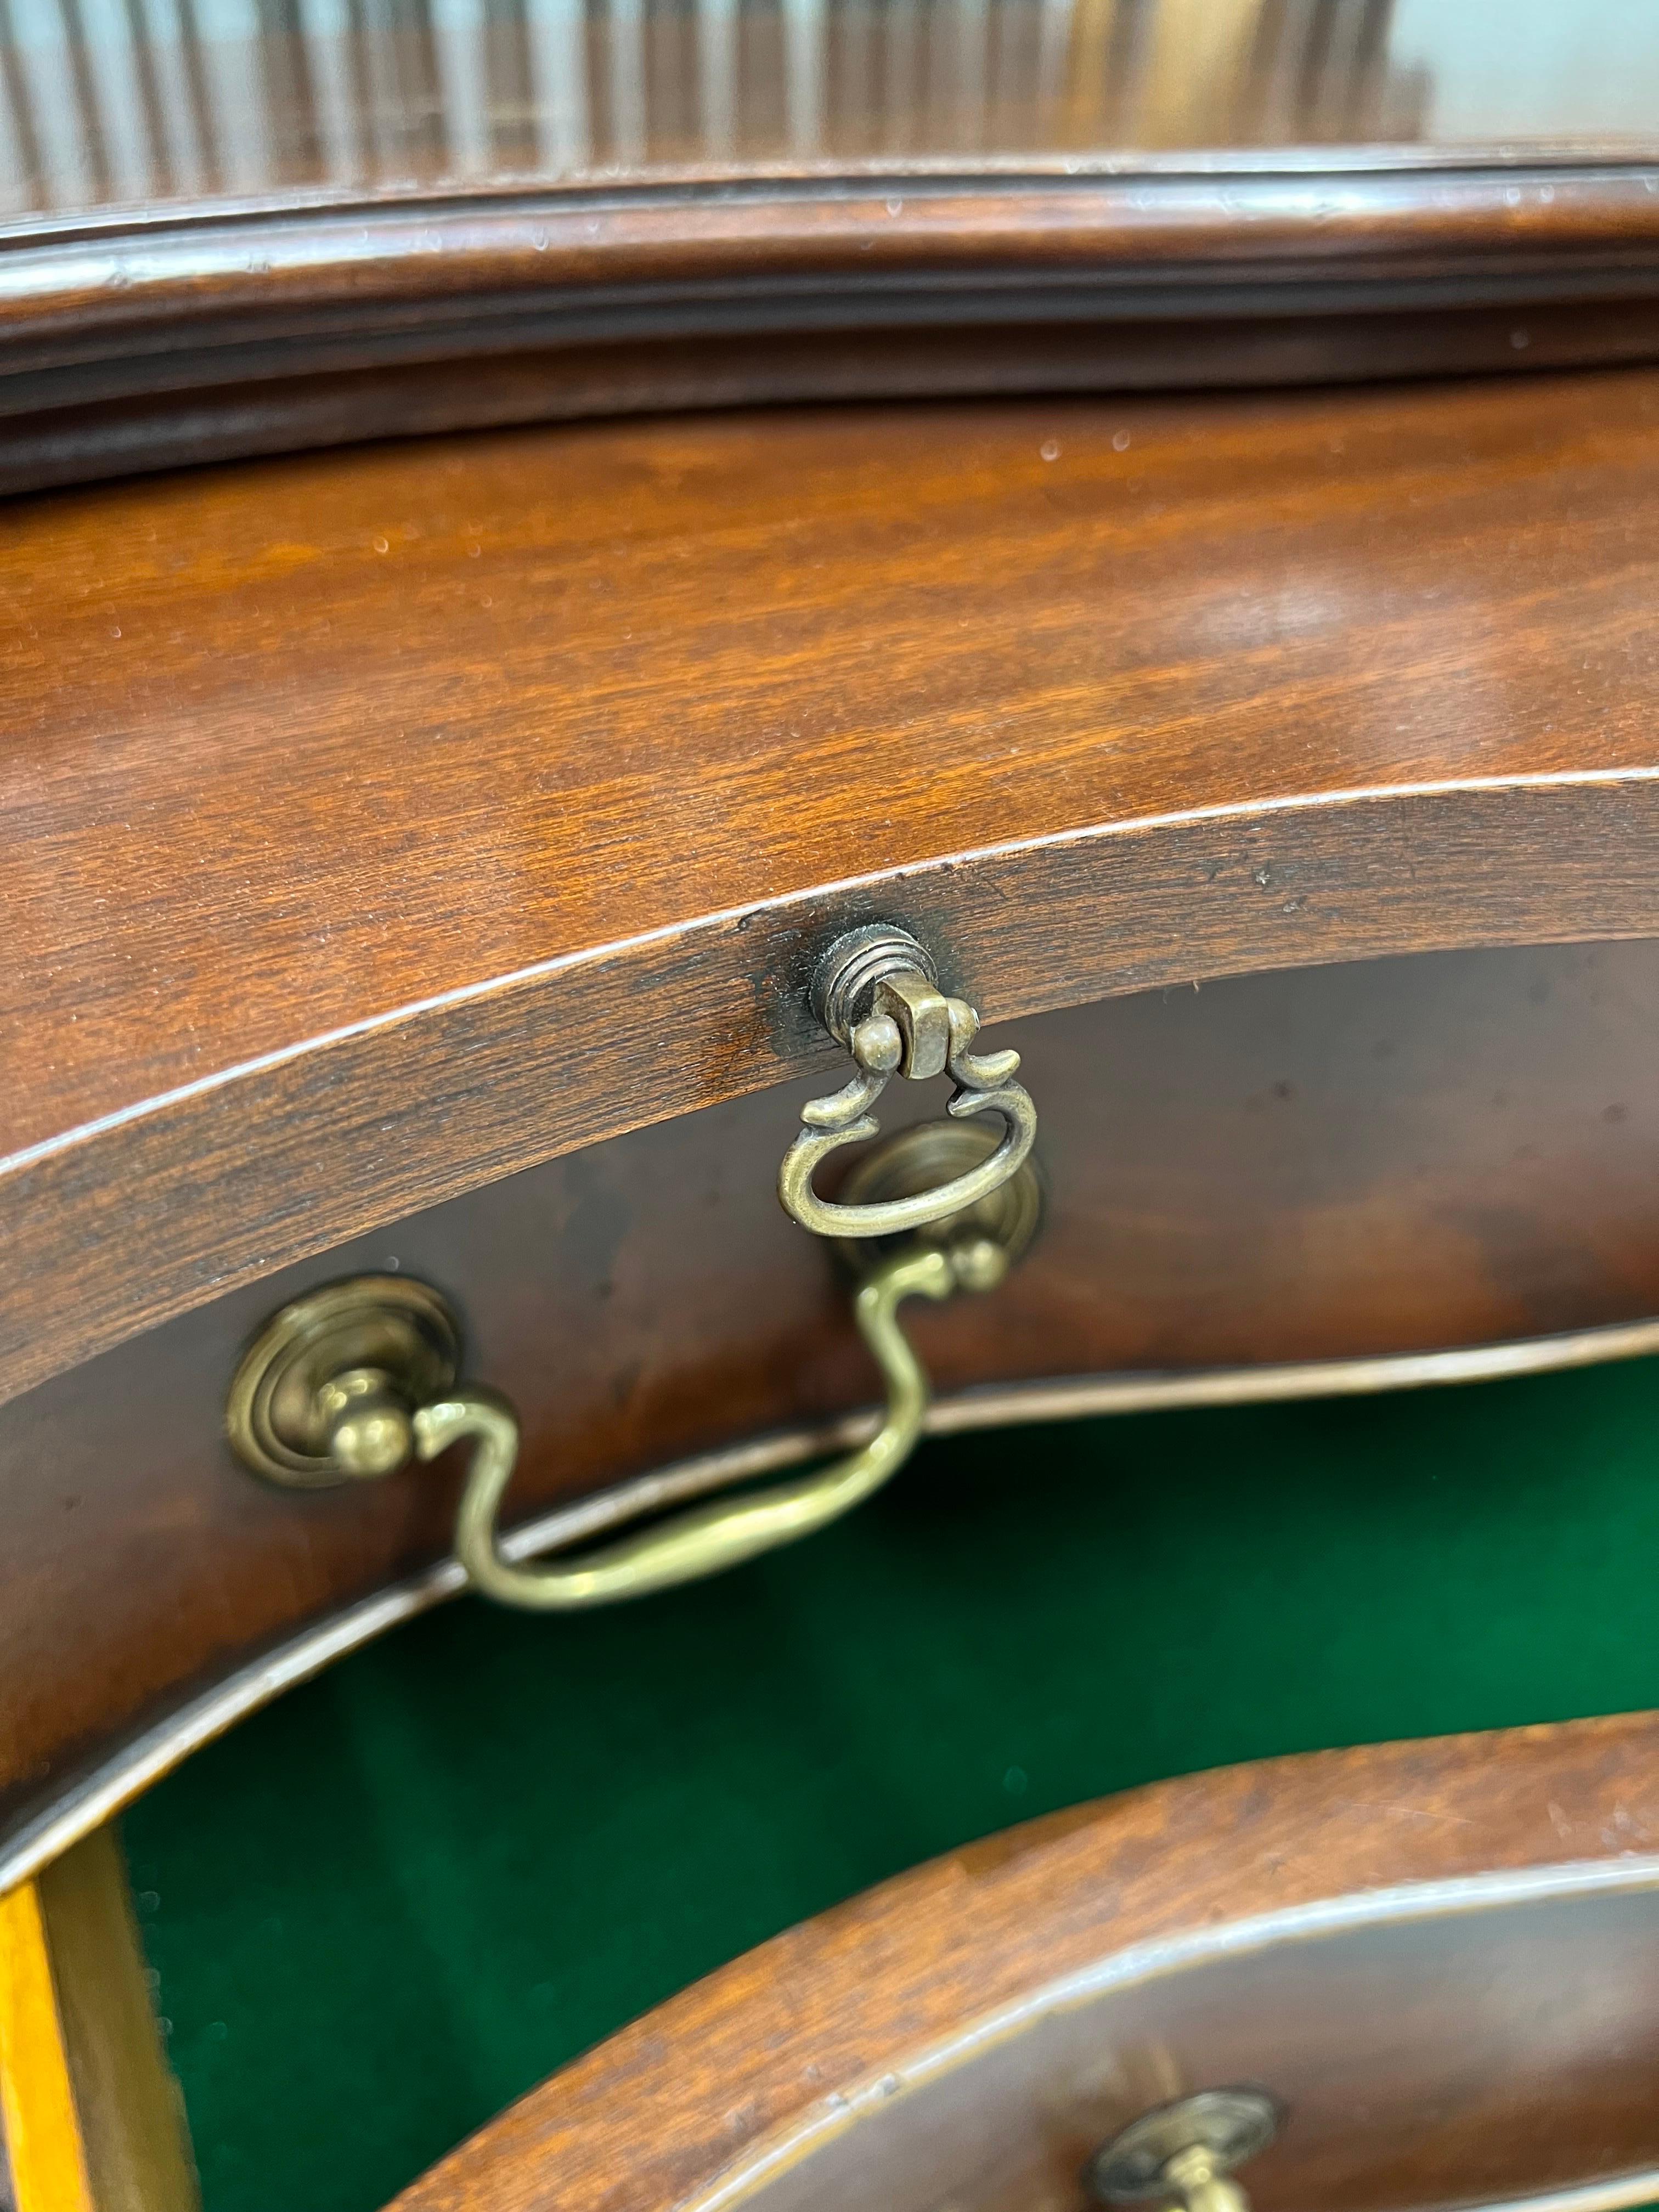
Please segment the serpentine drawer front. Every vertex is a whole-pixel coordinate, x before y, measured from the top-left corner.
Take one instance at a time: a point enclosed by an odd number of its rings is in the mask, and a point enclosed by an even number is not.
[[[594,1548],[636,1544],[627,1525],[697,1510],[726,1536],[789,1530],[885,1475],[915,1431],[1068,1413],[1449,1381],[1654,1349],[1659,1288],[1659,952],[1639,942],[1399,957],[1139,994],[1022,1022],[1017,1033],[1042,1132],[1033,1158],[953,1225],[840,1242],[802,1232],[777,1202],[777,1160],[819,1079],[619,1137],[301,1261],[104,1354],[0,1409],[9,1510],[9,1864],[30,1866],[234,1717],[336,1654],[460,1586],[465,1570],[447,1564],[467,1483],[463,1453],[379,1480],[337,1481],[327,1429],[347,1414],[371,1468],[406,1449],[411,1413],[473,1376],[512,1407],[521,1442],[498,1548],[490,1540],[505,1457],[468,1534],[468,1570],[550,1577],[556,1601],[593,1590]],[[939,1085],[897,1082],[836,1196],[855,1204],[939,1187],[1000,1141],[970,1119],[938,1118]],[[1015,1261],[989,1294],[914,1301],[898,1335],[897,1295],[986,1267],[986,1250]],[[231,1430],[272,1480],[255,1480],[222,1438],[227,1395],[240,1370]],[[891,1407],[879,1437],[866,1413],[884,1370]],[[638,1568],[637,1550],[605,1586],[615,1595]]]
[[[1658,1310],[1652,942],[1659,935],[1658,803],[1648,705],[1659,694],[1642,515],[1659,510],[1656,390],[1648,370],[1496,386],[1055,402],[553,428],[226,470],[20,505],[0,546],[14,648],[0,672],[16,734],[8,911],[29,981],[10,1014],[0,1284],[6,1668],[0,1870],[12,1881],[45,1863],[187,1749],[331,1655],[458,1587],[468,1575],[562,1601],[595,1550],[699,1516],[680,1566],[799,1528],[890,1471],[917,1423],[1437,1379],[1645,1348]],[[429,1376],[356,1357],[312,1379],[340,1406],[287,1400],[288,1450],[326,1466],[331,1419],[353,1408],[352,1450],[370,1466],[464,1381],[488,1430],[455,1561],[466,1454],[319,1492],[255,1481],[223,1438],[224,1410],[242,1357],[276,1316],[362,1278],[428,1299]],[[922,1250],[848,1236],[840,1209],[955,1184],[968,1246],[1027,1250],[989,1293],[935,1304],[957,1235]],[[921,1071],[955,1060],[959,1105]]]
[[[879,2203],[897,2212],[1145,2203],[1200,2212],[1466,2206],[1643,2206],[1659,2184],[1659,2122],[1650,2089],[1659,2054],[1659,1869],[1652,1716],[1264,1761],[1131,1792],[986,1839],[794,1929],[685,1991],[532,2090],[398,2198],[398,2212],[461,2212],[496,2204],[592,2212],[620,2198],[636,2212],[727,2204],[769,2212]]]

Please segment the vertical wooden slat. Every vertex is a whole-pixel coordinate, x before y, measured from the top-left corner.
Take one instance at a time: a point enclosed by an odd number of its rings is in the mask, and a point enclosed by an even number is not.
[[[299,0],[258,0],[258,46],[264,61],[268,92],[274,112],[273,143],[276,158],[276,179],[283,182],[314,183],[319,180],[323,160],[317,97],[305,24]]]
[[[458,178],[487,174],[492,158],[489,90],[484,41],[486,17],[482,0],[432,0],[428,14],[432,64],[447,150],[447,174]]]
[[[118,1840],[107,1827],[73,1848],[38,1879],[0,1899],[0,2092],[18,2212],[198,2212],[199,2201],[179,2097],[162,2050]]]
[[[141,0],[121,0],[127,30],[127,44],[152,165],[152,192],[158,197],[168,197],[179,188],[170,149],[164,102],[152,32]]]
[[[92,201],[100,204],[110,200],[113,183],[109,165],[109,152],[96,100],[88,43],[78,0],[57,0],[64,33],[76,112],[90,182]]]
[[[77,2119],[67,2045],[54,1986],[38,1882],[28,1882],[0,1899],[0,2107],[17,2212],[95,2212]]]
[[[823,0],[781,0],[784,46],[787,151],[793,159],[809,159],[820,152],[823,122],[823,76],[824,42]]]
[[[609,77],[611,159],[627,167],[641,166],[647,157],[647,113],[645,85],[645,0],[610,0],[607,22],[610,67]]]
[[[737,149],[738,21],[735,0],[696,0],[701,118],[701,150],[704,159],[718,161],[731,159]]]
[[[526,22],[535,94],[540,158],[544,167],[553,174],[571,174],[590,166],[592,156],[589,37],[586,10],[581,0],[529,0]]]
[[[222,155],[222,136],[195,0],[176,0],[184,71],[189,88],[197,141],[200,149],[205,188],[211,191],[222,187],[227,180]]]
[[[881,18],[884,48],[884,104],[883,128],[878,150],[898,153],[916,150],[922,134],[915,128],[921,78],[920,0],[888,0]]]

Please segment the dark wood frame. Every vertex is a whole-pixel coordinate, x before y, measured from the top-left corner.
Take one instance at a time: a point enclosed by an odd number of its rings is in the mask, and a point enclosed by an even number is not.
[[[612,184],[385,193],[345,202],[313,191],[257,203],[21,221],[0,229],[0,492],[81,482],[191,462],[470,427],[682,408],[836,399],[1289,383],[1629,362],[1659,355],[1659,157],[1652,147],[1613,144],[1493,152],[1421,149],[843,167],[717,177],[665,170]]]

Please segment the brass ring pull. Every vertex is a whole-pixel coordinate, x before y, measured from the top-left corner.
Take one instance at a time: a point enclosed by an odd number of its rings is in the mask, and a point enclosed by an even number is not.
[[[980,1018],[969,1004],[940,992],[931,957],[908,933],[874,924],[837,940],[820,964],[811,995],[819,1019],[851,1052],[858,1073],[838,1091],[809,1102],[802,1109],[802,1127],[786,1154],[779,1175],[780,1200],[798,1224],[831,1238],[888,1237],[916,1231],[974,1206],[1013,1177],[1030,1155],[1036,1132],[1036,1108],[1026,1089],[1012,1079],[1021,1064],[1017,1051],[978,1055],[971,1051]],[[971,1169],[931,1189],[884,1201],[850,1206],[822,1200],[811,1185],[820,1161],[844,1146],[877,1135],[879,1126],[871,1110],[895,1073],[915,1080],[947,1073],[957,1086],[946,1110],[955,1119],[994,1113],[1004,1121],[1004,1136],[988,1157]]]
[[[948,1251],[935,1248],[902,1254],[881,1266],[855,1294],[854,1318],[884,1376],[887,1402],[881,1425],[868,1443],[828,1467],[732,1501],[710,1501],[601,1547],[544,1565],[517,1566],[502,1559],[496,1544],[497,1512],[513,1475],[519,1431],[509,1407],[492,1394],[466,1390],[422,1409],[414,1416],[417,1446],[422,1458],[433,1458],[453,1443],[471,1439],[475,1454],[457,1519],[456,1551],[472,1587],[499,1602],[528,1610],[565,1611],[638,1597],[724,1571],[824,1528],[880,1489],[908,1459],[920,1435],[931,1395],[927,1379],[900,1325],[896,1310],[910,1296],[944,1300],[959,1287],[990,1289],[1006,1269],[1004,1254],[990,1240],[974,1240]]]

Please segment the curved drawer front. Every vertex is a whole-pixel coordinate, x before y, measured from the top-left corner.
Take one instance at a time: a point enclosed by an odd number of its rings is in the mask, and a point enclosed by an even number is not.
[[[15,952],[3,1031],[10,1082],[0,1106],[0,1394],[9,1395],[195,1304],[520,1167],[837,1064],[807,1000],[816,959],[844,929],[901,921],[932,949],[944,981],[991,1023],[1135,988],[1401,951],[1659,933],[1658,690],[1646,519],[1659,509],[1659,382],[1642,375],[1284,399],[796,416],[443,441],[21,505],[0,554],[5,909]]]
[[[777,1211],[773,1183],[804,1099],[848,1077],[809,988],[826,947],[866,925],[904,925],[927,956],[960,1074],[968,1006],[987,1018],[985,1085],[1008,1022],[1041,1114],[1045,1231],[998,1293],[907,1316],[943,1422],[1243,1389],[1323,1389],[1470,1370],[1317,1366],[1617,1327],[1626,1334],[1522,1357],[1601,1356],[1644,1346],[1655,1299],[1649,945],[1450,952],[1659,935],[1659,818],[1648,511],[1659,507],[1659,386],[1650,374],[1340,395],[806,415],[528,433],[221,472],[19,506],[5,545],[5,909],[15,945],[0,1169],[6,1680],[0,1771],[14,1874],[293,1674],[453,1584],[454,1462],[312,1498],[261,1489],[228,1458],[219,1428],[239,1351],[274,1309],[341,1275],[415,1276],[452,1300],[467,1340],[465,1381],[507,1394],[523,1431],[505,1522],[606,1492],[557,1536],[836,1446],[878,1384],[828,1257]],[[890,1131],[942,1102],[902,1083],[878,1101]],[[921,1418],[888,1358],[895,1423]]]
[[[1310,2212],[1336,2201],[1372,2212],[1486,2203],[1616,2208],[1650,2203],[1659,2183],[1659,2136],[1651,2100],[1659,1921],[1651,1715],[1266,1762],[1131,1792],[970,1846],[787,1934],[678,1996],[536,2089],[396,2200],[402,2212],[461,2212],[461,2207],[764,2206],[768,2212],[877,2200],[913,2212],[948,2201],[972,2212],[1088,2202],[1081,2178],[1094,2153],[1146,2111],[1231,2085],[1267,2094],[1278,2133],[1235,2177],[1264,2212]]]
[[[596,1146],[356,1241],[134,1340],[0,1409],[6,1551],[10,1854],[40,1854],[281,1684],[458,1584],[454,1570],[424,1572],[448,1550],[461,1470],[452,1462],[330,1492],[279,1491],[239,1467],[222,1436],[224,1399],[243,1342],[283,1300],[344,1275],[385,1273],[439,1285],[462,1317],[469,1370],[512,1400],[525,1439],[505,1517],[515,1524],[555,1510],[542,1543],[603,1531],[606,1509],[557,1518],[562,1502],[636,1497],[638,1480],[669,1471],[666,1503],[831,1449],[877,1388],[836,1259],[778,1207],[774,1168],[793,1122],[793,1096],[771,1091]],[[934,1426],[1276,1393],[1372,1388],[1659,1347],[1659,945],[1640,943],[1400,958],[1139,995],[1022,1024],[1025,1071],[1042,1104],[1045,1218],[1036,1244],[994,1295],[917,1313],[911,1332],[938,1389]],[[937,1110],[932,1092],[911,1086],[884,1111],[894,1127]]]

